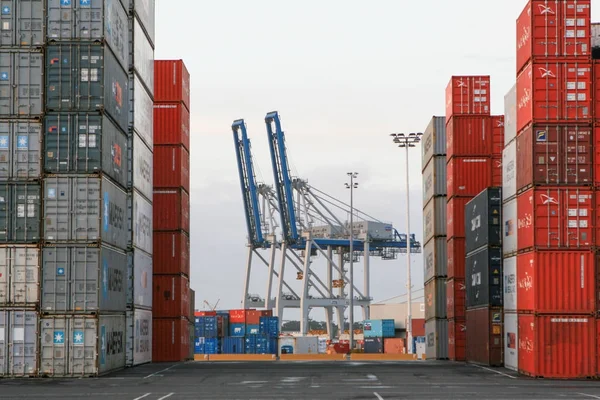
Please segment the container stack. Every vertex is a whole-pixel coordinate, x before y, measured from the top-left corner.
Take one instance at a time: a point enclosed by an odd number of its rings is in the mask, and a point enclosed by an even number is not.
[[[447,209],[446,214],[447,232],[447,257],[446,310],[448,325],[449,359],[465,361],[466,323],[465,305],[466,299],[465,272],[466,265],[464,215],[466,203],[488,186],[501,186],[502,174],[501,163],[504,129],[504,116],[490,116],[490,76],[452,76],[446,90],[446,115]]]
[[[502,200],[500,187],[492,187],[484,190],[477,196],[467,203],[465,211],[466,257],[466,361],[491,366],[501,366],[503,362],[503,334],[502,325],[503,307],[502,239],[501,214]]]
[[[430,122],[424,133],[422,143],[423,203],[424,207],[423,211],[424,243],[423,252],[424,260],[426,355],[427,359],[448,359],[448,328],[446,314],[446,287],[447,265],[446,230],[446,135],[445,118],[440,116],[434,116]]]
[[[188,358],[191,352],[190,332],[194,329],[194,320],[189,320],[190,294],[190,260],[189,240],[190,228],[189,169],[190,157],[189,153],[190,107],[190,76],[182,60],[156,60],[154,66],[155,89],[154,94],[154,153],[153,203],[158,212],[153,215],[154,242],[153,315],[155,332],[153,361],[179,361]]]
[[[526,375],[549,378],[579,378],[596,376],[596,324],[594,316],[597,310],[596,281],[596,260],[593,248],[595,207],[592,175],[593,161],[592,78],[590,0],[567,0],[559,2],[531,0],[517,19],[518,44],[517,49],[517,96],[518,100],[517,123],[517,249],[517,344],[526,343],[527,347],[518,346],[518,371]]]
[[[133,366],[152,361],[152,270],[153,266],[152,215],[153,122],[154,60],[154,32],[155,28],[154,1],[128,0],[130,40],[129,45],[129,100],[130,108],[128,139],[129,152],[127,157],[130,165],[128,178],[129,200],[128,215],[131,215],[131,230],[128,277],[129,291],[127,311],[126,365]]]
[[[365,320],[363,324],[364,346],[364,352],[371,354],[379,353],[398,354],[402,354],[406,353],[406,349],[404,339],[399,338],[395,339],[395,320],[391,319],[383,319],[379,320]]]

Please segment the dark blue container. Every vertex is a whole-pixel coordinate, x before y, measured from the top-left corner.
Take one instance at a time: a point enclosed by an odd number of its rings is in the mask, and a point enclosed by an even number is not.
[[[196,337],[194,341],[194,354],[204,354],[205,352],[205,341],[204,337]]]
[[[229,331],[230,336],[235,337],[243,337],[245,336],[246,326],[244,323],[231,323],[230,326],[230,333]]]
[[[248,336],[244,338],[245,344],[245,353],[248,354],[256,354],[257,336]]]
[[[260,325],[246,325],[246,336],[253,335],[259,335],[260,333]]]
[[[197,338],[204,337],[205,329],[205,317],[196,317],[194,318],[195,336]]]
[[[272,338],[264,336],[256,336],[256,354],[278,354],[277,343],[277,338]]]
[[[220,346],[219,339],[217,338],[205,338],[205,342],[204,344],[205,350],[204,354],[219,354],[220,350]]]
[[[259,331],[260,335],[263,335],[269,337],[279,337],[279,321],[278,317],[272,317],[266,316],[264,317],[260,317]]]
[[[222,354],[244,354],[245,350],[245,341],[243,337],[225,337],[222,342],[222,348],[221,350]]]
[[[199,317],[204,319],[204,334],[203,336],[207,338],[214,338],[218,337],[218,324],[217,317],[215,316],[206,316],[204,317]]]

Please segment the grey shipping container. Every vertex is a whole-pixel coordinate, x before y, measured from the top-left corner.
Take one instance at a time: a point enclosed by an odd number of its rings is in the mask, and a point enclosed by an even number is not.
[[[10,306],[15,307],[38,306],[40,297],[40,249],[36,246],[21,246],[8,245],[4,246],[0,246],[0,307]]]
[[[103,315],[96,317],[72,316],[58,316],[42,318],[40,324],[41,337],[40,374],[44,376],[60,377],[83,376],[96,376],[115,370],[125,368],[125,343],[126,331],[125,314],[122,315]]]
[[[155,0],[128,0],[130,9],[134,10],[134,14],[138,17],[150,41],[154,48],[155,32]]]
[[[479,251],[469,254],[466,258],[466,304],[467,308],[478,308],[483,306],[500,307],[503,305],[503,272],[502,249],[498,247],[494,248],[490,247],[484,247]]]
[[[424,237],[423,239],[425,243],[429,241],[433,237],[446,235],[446,197],[437,197],[428,202],[423,211],[423,215],[424,221],[423,220]]]
[[[0,22],[1,26],[0,35],[0,47],[41,47],[45,42],[45,33],[43,28],[45,15],[44,12],[44,0],[3,0],[1,5]]]
[[[77,114],[62,113],[45,115],[45,138],[44,142],[45,154],[45,171],[52,173],[97,173],[104,172],[123,187],[127,187],[128,163],[127,157],[128,151],[127,136],[114,125],[107,117],[100,114],[82,113]]]
[[[152,311],[146,310],[135,309],[127,312],[126,317],[127,328],[126,345],[126,365],[130,367],[151,362],[152,358]]]
[[[78,41],[107,43],[125,70],[128,68],[129,27],[127,12],[119,0],[96,0],[78,1],[48,0],[47,35],[49,42],[57,41],[74,42]]]
[[[426,343],[426,359],[439,359],[443,360],[448,359],[448,321],[445,319],[432,319],[425,322]]]
[[[133,128],[139,135],[151,150],[153,147],[153,116],[154,102],[145,88],[140,81],[140,80],[134,73],[130,85],[131,91],[129,100],[131,113],[130,121],[133,121]]]
[[[116,59],[112,52],[104,46],[91,44],[59,44],[47,46],[46,103],[46,110],[52,112],[77,112],[104,111],[113,118],[121,129],[127,132],[129,113],[128,88],[128,76]]]
[[[130,187],[135,188],[148,199],[152,201],[153,195],[153,154],[150,150],[138,135],[135,133],[131,135],[133,147],[132,154],[132,168],[130,168],[131,180]]]
[[[445,116],[433,116],[423,134],[422,141],[422,171],[433,156],[440,156],[446,154],[446,139]]]
[[[138,192],[134,190],[132,196],[133,228],[133,245],[141,249],[150,254],[152,254],[153,248],[153,211],[152,204],[142,197]]]
[[[8,376],[12,377],[27,376],[36,376],[38,372],[38,340],[39,336],[38,329],[38,315],[35,311],[12,310],[0,310],[0,376]]]
[[[446,278],[435,278],[425,283],[424,289],[425,303],[425,319],[428,320],[434,318],[446,318]]]
[[[491,187],[484,190],[466,204],[465,209],[465,222],[466,250],[467,254],[483,246],[502,246],[502,219],[501,215],[502,209],[502,196],[500,187]]]
[[[42,308],[43,312],[70,313],[80,312],[84,313],[97,312],[125,312],[127,296],[127,254],[104,246],[99,247],[83,246],[75,247],[69,246],[43,247],[42,254],[42,271],[43,275],[42,294]]]
[[[42,123],[36,121],[0,120],[0,180],[17,180],[39,179],[41,171],[41,153]]]
[[[127,207],[127,196],[125,192],[107,178],[93,175],[85,176],[78,175],[74,176],[64,175],[62,176],[51,176],[44,178],[44,237],[46,241],[54,243],[75,242],[86,243],[102,241],[120,248],[127,249],[130,242],[126,213]]]
[[[152,263],[152,257],[146,254],[142,251],[134,248],[133,252],[129,253],[129,262],[128,275],[129,279],[128,298],[127,304],[135,307],[152,308],[152,278],[153,274]]]
[[[504,142],[505,146],[513,140],[517,135],[517,88],[515,84],[505,96],[504,101],[504,113],[505,117],[504,138]]]
[[[435,277],[445,277],[447,274],[447,238],[444,236],[430,239],[423,247],[423,259],[425,268],[424,275],[424,283]]]
[[[0,117],[40,118],[43,111],[44,59],[42,52],[34,52],[4,49],[0,49]]]
[[[135,18],[132,20],[133,24],[133,42],[132,40],[133,67],[150,94],[153,95],[154,91],[154,50],[137,19]]]
[[[37,243],[40,239],[40,225],[41,221],[40,212],[41,187],[39,183],[21,182],[17,183],[0,183],[0,243]]]
[[[429,162],[422,173],[423,181],[423,204],[427,204],[431,198],[438,196],[446,196],[447,185],[446,178],[446,156],[434,156]]]

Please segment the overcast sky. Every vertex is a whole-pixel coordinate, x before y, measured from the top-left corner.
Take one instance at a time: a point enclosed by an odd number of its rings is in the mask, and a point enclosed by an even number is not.
[[[423,131],[432,115],[444,115],[444,91],[451,75],[491,74],[492,113],[503,114],[503,97],[515,82],[515,20],[527,2],[523,0],[503,0],[499,2],[476,0],[310,0],[297,1],[255,0],[156,0],[156,59],[183,59],[191,74],[191,208],[191,286],[196,292],[196,307],[201,309],[204,299],[212,304],[220,299],[219,308],[239,308],[243,286],[247,237],[231,129],[233,119],[246,119],[259,175],[266,183],[273,183],[264,120],[266,112],[277,110],[281,116],[289,155],[295,172],[312,185],[348,202],[350,194],[344,188],[347,171],[358,171],[360,187],[355,193],[355,206],[385,221],[392,221],[400,233],[406,230],[404,153],[390,143],[390,132]],[[406,264],[403,257],[395,261],[372,261],[371,283],[375,301],[406,293]],[[422,239],[421,148],[410,155],[411,230]],[[422,257],[416,257],[412,265],[414,289],[423,287]],[[257,264],[251,290],[264,293],[265,268]],[[593,0],[593,20],[600,20],[600,3]]]

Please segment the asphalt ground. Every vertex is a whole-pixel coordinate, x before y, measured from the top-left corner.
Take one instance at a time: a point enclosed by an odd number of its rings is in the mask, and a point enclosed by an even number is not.
[[[504,369],[488,369],[476,366],[442,361],[436,362],[278,362],[194,362],[171,364],[149,364],[121,371],[99,378],[65,379],[0,379],[0,399],[21,399],[36,400],[40,399],[134,400],[225,399],[229,400],[296,399],[384,400],[427,399],[582,399],[600,399],[600,381],[564,381],[536,380],[520,377]]]

